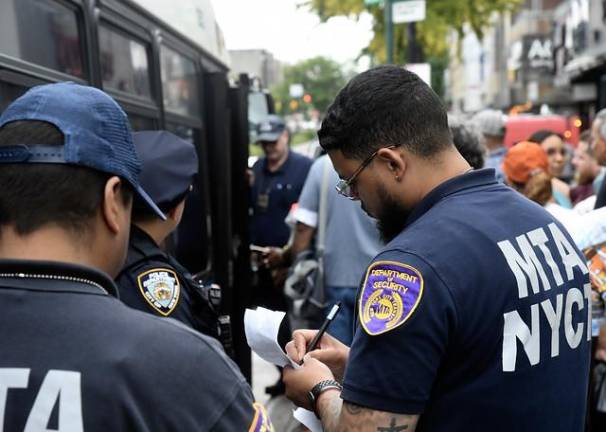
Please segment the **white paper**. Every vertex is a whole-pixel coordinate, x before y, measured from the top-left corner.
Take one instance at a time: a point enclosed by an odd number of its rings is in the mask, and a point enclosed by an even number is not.
[[[278,334],[281,323],[285,316],[285,312],[274,311],[260,307],[255,310],[246,309],[244,317],[245,332],[248,344],[252,350],[265,360],[271,363],[281,367],[288,365],[298,368],[298,365],[290,359],[282,349],[278,342]]]
[[[299,407],[294,411],[293,416],[308,429],[312,432],[323,432],[323,427],[320,420],[316,416],[313,412]]]
[[[278,334],[281,322],[285,317],[285,313],[258,307],[256,310],[246,309],[244,317],[245,332],[248,344],[255,353],[265,360],[278,366],[283,367],[288,365],[298,369],[300,366],[289,358],[279,345],[278,340]],[[322,424],[312,411],[306,410],[302,408],[297,408],[292,415],[312,432],[323,432]]]

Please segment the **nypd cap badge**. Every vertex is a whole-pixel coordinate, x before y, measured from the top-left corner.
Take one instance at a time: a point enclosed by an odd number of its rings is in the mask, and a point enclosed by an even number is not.
[[[156,268],[144,272],[137,276],[137,281],[140,291],[145,299],[150,305],[154,309],[163,316],[168,316],[174,310],[178,303],[180,295],[180,285],[178,277],[174,271],[166,268]]]
[[[371,265],[367,271],[359,304],[359,314],[362,327],[370,335],[378,335],[397,328],[410,318],[420,302],[423,292],[423,279],[421,273],[413,267],[402,263],[390,261],[377,261]]]

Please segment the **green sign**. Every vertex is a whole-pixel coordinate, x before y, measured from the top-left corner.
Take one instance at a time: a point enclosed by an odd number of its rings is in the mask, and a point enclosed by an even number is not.
[[[368,6],[378,5],[383,3],[383,0],[364,0],[365,5]]]

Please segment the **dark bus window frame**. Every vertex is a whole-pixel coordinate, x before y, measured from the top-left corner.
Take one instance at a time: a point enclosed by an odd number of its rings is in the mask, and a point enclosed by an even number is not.
[[[80,53],[85,79],[72,75],[32,62],[0,53],[0,70],[4,69],[30,76],[43,81],[44,83],[53,82],[70,81],[81,84],[90,84],[92,81],[91,73],[90,34],[88,30],[91,24],[89,16],[86,11],[86,3],[82,0],[50,0],[53,2],[64,6],[74,11],[78,28]]]

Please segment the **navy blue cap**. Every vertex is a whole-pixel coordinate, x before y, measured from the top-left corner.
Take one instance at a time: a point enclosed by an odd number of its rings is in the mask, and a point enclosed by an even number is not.
[[[117,103],[107,94],[96,88],[70,83],[58,83],[34,87],[12,103],[0,116],[0,127],[15,121],[42,121],[50,123],[57,127],[64,135],[64,146],[28,145],[4,146],[0,147],[0,164],[33,163],[57,163],[79,165],[121,177],[128,182],[143,201],[161,218],[165,220],[165,216],[139,184],[139,176],[141,165],[136,153],[127,116]]]
[[[152,200],[158,205],[170,203],[188,190],[192,183],[194,177],[198,172],[198,158],[194,145],[167,131],[143,131],[133,133],[133,141],[137,152],[142,164],[142,171],[140,177],[140,184],[149,194]]]
[[[280,117],[276,115],[271,114],[259,123],[257,129],[258,134],[257,138],[257,142],[273,142],[277,141],[280,136],[286,128],[284,120]]]

